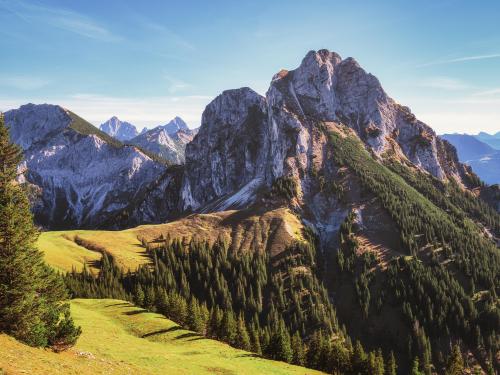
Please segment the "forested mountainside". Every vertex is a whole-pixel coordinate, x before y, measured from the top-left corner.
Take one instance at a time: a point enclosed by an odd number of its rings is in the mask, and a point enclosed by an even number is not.
[[[500,271],[498,195],[493,188],[483,184],[471,168],[459,163],[455,148],[386,94],[376,77],[364,71],[353,58],[343,59],[333,51],[310,51],[297,69],[275,74],[265,98],[248,88],[225,91],[211,102],[204,111],[199,132],[186,147],[184,166],[165,168],[143,193],[136,195],[98,225],[110,227],[121,227],[180,218],[188,233],[161,226],[153,237],[139,237],[146,257],[151,263],[130,272],[121,267],[110,248],[99,246],[99,241],[74,235],[69,241],[85,249],[102,253],[97,275],[88,269],[68,273],[65,280],[75,297],[122,298],[163,314],[196,331],[270,357],[342,374],[449,373],[453,367],[481,368],[490,374],[499,369],[500,315],[498,301]],[[290,212],[300,224],[287,246],[268,246],[274,235],[262,235],[263,228],[292,225],[282,218],[264,220],[268,211]],[[217,220],[209,231],[198,221],[227,210],[235,210],[230,219]],[[231,235],[213,237],[213,232]]]

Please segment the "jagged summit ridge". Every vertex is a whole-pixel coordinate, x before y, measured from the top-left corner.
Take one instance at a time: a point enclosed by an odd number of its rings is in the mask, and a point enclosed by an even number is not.
[[[211,209],[248,204],[260,185],[270,185],[274,179],[283,175],[296,177],[301,183],[302,191],[307,192],[309,188],[307,175],[313,167],[323,169],[326,139],[316,136],[315,130],[322,121],[346,125],[355,131],[368,148],[381,158],[389,150],[439,179],[454,179],[461,182],[466,170],[459,162],[453,149],[448,143],[440,139],[430,127],[415,118],[409,109],[398,104],[386,94],[377,78],[364,70],[353,58],[342,59],[337,53],[326,50],[309,51],[296,70],[282,70],[274,76],[264,98],[249,88],[224,91],[206,107],[198,135],[186,148],[186,171],[181,194],[185,208],[198,209],[211,202],[218,201],[216,205],[210,205]]]
[[[181,121],[175,124],[177,130],[171,133],[170,134],[166,126],[158,126],[150,130],[147,130],[127,142],[129,143],[138,146],[174,164],[183,164],[185,160],[185,149],[187,144],[194,138],[196,131],[189,129],[186,124],[185,128],[180,124],[185,123],[179,118],[175,118]],[[172,126],[169,130],[173,130]]]
[[[191,130],[189,128],[183,119],[177,116],[176,117],[166,124],[162,126],[159,127],[161,127],[170,135],[177,133],[179,131],[187,131]]]
[[[131,139],[135,137],[139,134],[137,128],[129,122],[119,120],[116,116],[114,116],[99,126],[99,129],[104,132],[113,137],[121,141],[126,141]]]
[[[165,170],[164,166],[154,161],[134,147],[112,144],[100,136],[98,130],[69,111],[57,105],[30,105],[5,113],[5,120],[10,129],[11,140],[22,147],[24,159],[18,170],[23,174],[19,177],[21,182],[26,181],[32,186],[37,196],[33,208],[37,222],[42,225],[54,228],[83,227],[94,227],[102,225],[109,218],[126,208],[135,197],[142,194]]]
[[[409,109],[398,104],[386,94],[377,78],[363,69],[353,58],[342,59],[338,54],[324,50],[310,51],[297,69],[275,76],[266,95],[273,116],[286,117],[283,111],[294,114],[294,118],[304,123],[308,120],[341,122],[354,129],[367,145],[379,155],[394,145],[394,141],[402,152],[410,161],[438,178],[460,178],[461,171],[459,165],[451,160],[440,160],[440,154],[446,147],[431,128],[416,119]]]

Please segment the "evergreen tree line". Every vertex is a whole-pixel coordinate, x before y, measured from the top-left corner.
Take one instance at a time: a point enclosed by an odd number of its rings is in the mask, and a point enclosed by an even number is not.
[[[444,182],[430,175],[416,169],[412,169],[402,163],[389,159],[385,161],[385,165],[400,176],[404,178],[407,183],[416,189],[423,195],[437,206],[445,211],[453,218],[455,223],[459,225],[468,217],[471,217],[490,229],[496,236],[500,236],[500,214],[492,207],[469,191],[460,187],[455,180]]]
[[[0,332],[10,335],[32,346],[51,346],[60,351],[74,344],[81,332],[80,328],[75,326],[70,314],[67,291],[61,277],[44,263],[42,254],[35,246],[38,234],[34,224],[27,197],[20,184],[16,183],[17,167],[22,159],[21,149],[10,142],[8,130],[5,126],[3,117],[0,112]]]
[[[65,282],[74,297],[91,298],[116,298],[128,300],[148,310],[160,313],[184,327],[205,336],[226,342],[235,347],[250,351],[268,358],[339,374],[395,374],[397,365],[393,354],[387,352],[385,358],[380,350],[367,353],[359,342],[352,344],[344,329],[338,326],[334,309],[330,303],[325,289],[315,276],[315,251],[313,245],[299,244],[292,246],[283,253],[271,259],[267,253],[237,253],[231,250],[221,241],[211,244],[192,240],[188,242],[161,237],[152,244],[145,244],[153,263],[149,266],[142,266],[135,272],[123,272],[115,263],[110,255],[103,253],[99,273],[94,276],[85,266],[82,272],[73,271],[65,276]]]
[[[350,214],[340,229],[340,248],[337,254],[337,264],[342,272],[352,272],[360,307],[365,316],[376,313],[384,303],[388,303],[401,309],[410,333],[407,339],[409,358],[419,357],[419,367],[427,374],[431,374],[432,368],[442,369],[446,366],[450,340],[461,343],[465,349],[471,349],[484,367],[494,372],[495,356],[499,349],[500,311],[497,300],[500,277],[500,255],[496,246],[480,232],[481,228],[468,217],[473,218],[492,228],[498,228],[498,215],[482,202],[464,192],[459,192],[458,187],[451,183],[446,186],[423,174],[413,175],[409,169],[396,163],[390,165],[393,170],[402,175],[404,179],[373,159],[358,141],[351,137],[343,138],[331,133],[332,155],[339,166],[347,166],[359,177],[364,187],[376,195],[398,227],[404,248],[400,251],[412,256],[393,259],[384,273],[378,288],[371,288],[370,284],[374,274],[368,271],[376,260],[366,253],[359,256],[355,253],[358,246],[355,234],[354,213]]]

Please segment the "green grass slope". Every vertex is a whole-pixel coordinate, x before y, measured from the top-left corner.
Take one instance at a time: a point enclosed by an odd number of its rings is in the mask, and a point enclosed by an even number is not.
[[[79,299],[71,301],[72,313],[77,324],[81,325],[83,333],[75,347],[66,352],[57,354],[47,350],[30,348],[5,335],[0,335],[0,369],[9,374],[122,374],[126,373],[143,374],[317,374],[320,372],[257,357],[250,353],[233,348],[223,343],[205,338],[195,333],[182,329],[175,323],[158,314],[150,313],[121,300],[89,300]]]
[[[98,248],[112,255],[117,264],[124,270],[136,270],[139,266],[151,262],[140,239],[152,244],[160,236],[189,239],[193,237],[212,243],[220,237],[239,250],[248,251],[254,246],[261,248],[269,248],[272,254],[280,252],[291,243],[302,240],[302,225],[298,219],[289,209],[280,208],[262,214],[246,211],[227,211],[209,214],[194,214],[170,223],[153,225],[144,225],[122,231],[88,230],[50,231],[41,233],[37,245],[44,254],[47,263],[58,270],[64,272],[70,271],[74,268],[78,271],[82,270],[84,263],[92,269],[101,256],[99,252],[80,245],[75,242],[75,237],[85,240],[94,248]]]

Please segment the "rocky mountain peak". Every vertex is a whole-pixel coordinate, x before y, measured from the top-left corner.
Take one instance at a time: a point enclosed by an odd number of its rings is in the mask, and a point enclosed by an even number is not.
[[[238,89],[225,91],[214,99],[203,112],[201,126],[197,135],[186,147],[186,165],[185,182],[181,193],[184,201],[185,208],[196,209],[213,200],[236,191],[240,192],[234,199],[244,203],[250,198],[253,191],[250,187],[258,184],[262,180],[267,163],[265,159],[265,147],[267,130],[265,98],[249,88],[245,87]],[[220,203],[219,208],[227,207],[225,203]]]
[[[25,150],[29,149],[33,145],[41,141],[47,137],[61,132],[71,124],[72,120],[68,113],[65,109],[58,105],[45,104],[37,105],[31,103],[22,106],[16,110],[7,111],[5,114],[5,121],[10,127],[10,135],[11,139]]]
[[[447,156],[439,152],[447,148],[430,127],[415,118],[408,107],[401,106],[388,96],[375,76],[367,72],[352,58],[342,59],[338,54],[325,50],[309,52],[297,69],[279,73],[275,76],[267,93],[267,99],[270,109],[270,115],[282,118],[288,126],[297,127],[297,120],[303,126],[313,122],[325,122],[332,121],[346,125],[353,129],[366,144],[370,148],[378,155],[395,146],[398,152],[422,169],[441,179],[452,178],[460,180],[463,171],[451,155]]]
[[[181,118],[177,117],[164,126],[158,126],[152,129],[144,131],[140,134],[127,142],[129,143],[141,147],[141,148],[159,156],[164,159],[174,164],[183,164],[185,159],[184,155],[186,146],[194,137],[196,133],[188,128],[184,121]]]
[[[270,186],[275,179],[281,176],[291,176],[300,181],[301,191],[307,195],[310,180],[307,176],[312,169],[324,168],[327,139],[318,132],[320,125],[331,122],[340,125],[345,125],[354,130],[367,147],[380,157],[387,151],[393,152],[440,179],[455,179],[460,181],[466,170],[458,161],[453,149],[438,137],[431,128],[416,119],[409,109],[398,104],[388,96],[375,76],[365,71],[354,58],[343,59],[337,53],[326,50],[308,52],[297,69],[291,70],[282,70],[273,77],[265,98],[247,87],[223,92],[206,107],[198,135],[186,148],[186,170],[183,188],[181,193],[185,208],[200,209],[210,202],[209,209],[234,207],[248,203],[258,187],[264,185]]]
[[[31,184],[39,194],[33,204],[33,209],[37,223],[54,228],[81,227],[93,227],[101,225],[109,218],[125,209],[135,197],[145,193],[156,180],[166,169],[164,165],[156,162],[134,147],[112,144],[112,139],[106,139],[101,136],[95,127],[68,110],[56,105],[36,105],[30,104],[5,113],[5,120],[10,129],[11,140],[22,147],[24,159],[19,169],[24,175],[19,176],[19,181]]]
[[[114,116],[99,126],[99,129],[104,132],[113,137],[121,141],[125,141],[129,140],[133,138],[139,134],[137,128],[133,125],[127,122],[119,120],[119,117]]]
[[[177,116],[176,117],[166,124],[160,127],[164,128],[168,134],[173,134],[179,131],[180,130],[187,131],[190,129],[187,125],[184,120]]]

